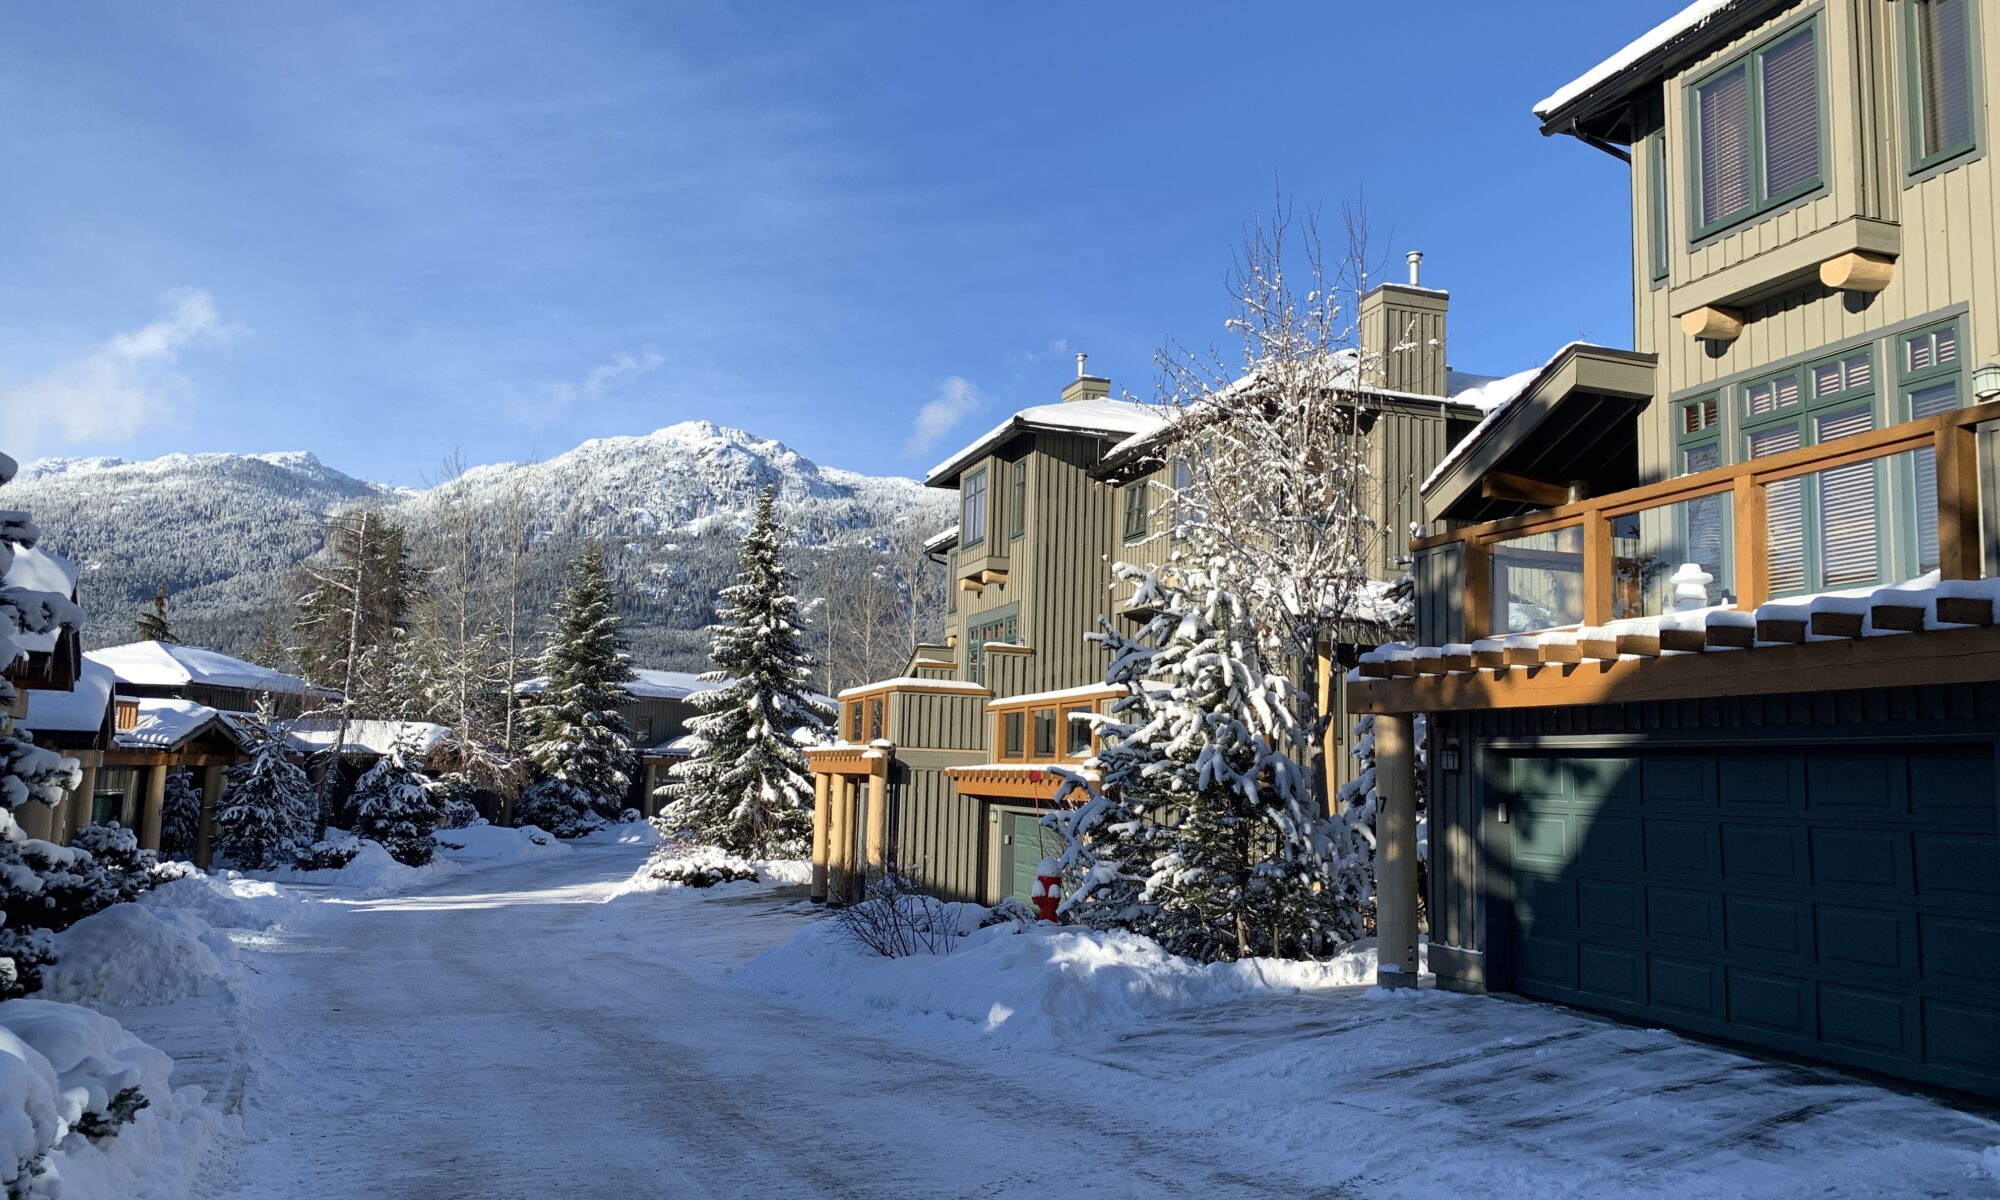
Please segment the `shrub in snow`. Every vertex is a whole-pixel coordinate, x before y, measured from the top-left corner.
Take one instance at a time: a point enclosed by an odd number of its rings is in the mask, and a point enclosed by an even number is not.
[[[695,846],[682,843],[663,845],[639,871],[642,878],[697,888],[707,888],[721,883],[755,881],[760,877],[752,863],[712,846]]]
[[[53,938],[58,961],[42,970],[40,996],[46,999],[121,1006],[153,1004],[223,991],[226,985],[224,964],[200,935],[211,932],[203,921],[184,913],[155,911],[137,904],[118,904],[79,921]]]
[[[638,809],[627,807],[619,813],[616,823],[622,825],[634,824],[642,820],[642,815]]]
[[[618,710],[630,672],[601,545],[592,544],[576,562],[572,580],[561,598],[551,639],[538,664],[545,686],[525,714],[534,731],[525,751],[539,779],[523,797],[522,818],[566,838],[590,831],[621,813],[635,763],[632,733]],[[594,819],[587,821],[574,813],[579,804]]]
[[[1310,957],[1361,935],[1361,916],[1337,901],[1352,893],[1343,880],[1367,864],[1334,859],[1338,829],[1313,809],[1309,782],[1298,766],[1302,738],[1291,714],[1289,684],[1265,669],[1237,599],[1198,566],[1183,564],[1172,582],[1121,563],[1115,572],[1138,589],[1135,604],[1155,608],[1158,615],[1130,637],[1106,620],[1092,637],[1112,653],[1105,680],[1126,690],[1104,732],[1108,744],[1100,756],[1102,787],[1093,791],[1075,778],[1063,790],[1082,805],[1044,819],[1065,836],[1063,912],[1094,926],[1142,932],[1175,953],[1209,963],[1253,957]]]
[[[380,843],[396,861],[413,867],[428,864],[437,848],[433,835],[442,814],[442,805],[434,785],[404,764],[401,746],[382,756],[359,780],[352,799],[357,821],[355,833]]]
[[[165,782],[160,854],[167,859],[192,859],[196,852],[199,834],[201,792],[193,771],[183,768],[168,772]]]
[[[440,809],[440,826],[446,829],[462,829],[484,821],[476,807],[468,797],[471,790],[469,786],[461,783],[450,783],[443,786]]]
[[[319,801],[305,771],[286,757],[284,743],[261,721],[246,726],[252,740],[249,759],[229,767],[226,787],[216,814],[216,851],[230,862],[247,869],[258,870],[293,865],[313,838]]]
[[[955,947],[961,935],[961,917],[966,906],[942,901],[909,878],[892,871],[870,885],[868,900],[836,910],[832,921],[839,934],[854,945],[874,955],[889,958],[947,954]]]
[[[336,870],[346,866],[356,858],[361,849],[361,843],[351,835],[343,834],[339,831],[330,830],[328,837],[312,843],[299,853],[295,865],[301,871]]]
[[[763,858],[794,858],[806,854],[812,835],[813,785],[799,740],[824,741],[832,712],[810,689],[816,667],[798,629],[799,607],[782,557],[773,487],[759,495],[752,526],[743,538],[739,581],[722,591],[718,623],[712,627],[711,671],[702,678],[724,685],[692,697],[702,714],[688,723],[693,739],[690,758],[677,768],[662,823],[734,852]]]
[[[1031,927],[1040,923],[1040,917],[1036,910],[1013,896],[1003,897],[980,921],[978,927],[985,928],[1003,924],[1012,924],[1023,927]]]

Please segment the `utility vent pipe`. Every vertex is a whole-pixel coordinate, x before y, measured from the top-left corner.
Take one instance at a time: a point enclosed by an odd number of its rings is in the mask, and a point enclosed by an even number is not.
[[[1077,378],[1084,378],[1086,374],[1086,368],[1087,354],[1079,352],[1075,355],[1076,363],[1076,369]]]
[[[1413,287],[1420,287],[1420,268],[1424,256],[1422,251],[1411,251],[1406,255],[1409,267],[1409,284]]]

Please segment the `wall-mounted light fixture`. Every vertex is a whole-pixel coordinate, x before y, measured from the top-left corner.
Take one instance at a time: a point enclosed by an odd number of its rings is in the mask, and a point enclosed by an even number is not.
[[[1973,374],[1973,390],[1979,399],[1988,400],[2000,397],[2000,362],[1989,361],[1975,370]]]
[[[1460,770],[1461,756],[1460,744],[1455,738],[1446,743],[1440,753],[1439,760],[1439,765],[1442,770],[1448,772],[1456,772]]]

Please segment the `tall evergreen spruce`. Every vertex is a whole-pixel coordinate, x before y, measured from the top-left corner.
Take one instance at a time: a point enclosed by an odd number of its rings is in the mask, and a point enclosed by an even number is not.
[[[353,799],[358,835],[380,842],[397,862],[420,867],[431,861],[437,848],[433,835],[443,816],[444,804],[441,787],[424,779],[407,765],[405,748],[400,743],[380,758],[357,782]]]
[[[270,728],[268,709],[251,728],[252,745],[249,759],[229,767],[226,787],[216,810],[216,850],[236,866],[249,869],[265,869],[292,865],[313,840],[317,801],[314,788],[304,769],[288,759],[285,742]]]
[[[168,594],[166,584],[161,582],[147,608],[142,609],[136,621],[137,636],[140,640],[170,643],[175,641],[166,613]]]
[[[693,697],[702,714],[688,724],[695,741],[690,759],[678,768],[675,798],[661,818],[733,852],[758,857],[799,857],[807,852],[812,834],[812,781],[796,732],[804,730],[811,741],[825,740],[832,712],[810,689],[816,666],[800,634],[798,602],[782,559],[773,487],[759,496],[752,525],[742,541],[739,582],[721,592],[720,622],[711,628],[713,669],[702,678],[724,685]]]
[[[523,795],[519,819],[564,837],[578,836],[619,815],[625,804],[635,762],[632,732],[619,711],[623,685],[631,676],[601,545],[592,544],[576,562],[571,582],[561,598],[554,633],[538,664],[546,685],[526,714],[533,730],[526,752],[539,778]]]

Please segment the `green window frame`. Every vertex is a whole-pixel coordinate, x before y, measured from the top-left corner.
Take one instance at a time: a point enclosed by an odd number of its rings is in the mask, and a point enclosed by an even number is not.
[[[988,513],[987,471],[983,467],[966,475],[962,484],[961,547],[970,547],[982,543],[985,538]]]
[[[1768,591],[1773,597],[1879,584],[1889,570],[1894,548],[1884,544],[1885,464],[1876,458],[1774,483],[1765,488]],[[1863,344],[1751,382],[1742,388],[1740,445],[1746,461],[1875,429],[1878,415],[1874,348]]]
[[[1893,340],[1897,359],[1897,419],[1907,422],[1963,407],[1967,392],[1964,370],[1962,318],[1899,335]],[[1911,578],[1938,568],[1939,560],[1935,450],[1925,447],[1911,453],[1908,484],[1902,489],[1909,516],[1902,522],[1910,552],[1902,566]]]
[[[1026,526],[1025,518],[1028,487],[1028,461],[1024,458],[1014,462],[1011,467],[1011,491],[1009,503],[1010,536],[1017,539],[1025,536]]]
[[[1125,485],[1123,496],[1123,540],[1129,543],[1143,539],[1147,532],[1149,506],[1148,501],[1149,480],[1141,479]]]
[[[984,647],[988,642],[1012,643],[1018,635],[1018,615],[1012,615],[988,620],[969,627],[967,634],[966,660],[968,682],[985,683],[985,660]]]
[[[1824,188],[1827,180],[1826,102],[1820,19],[1816,14],[1776,33],[1746,53],[1689,85],[1686,90],[1689,139],[1691,240],[1699,241]]]
[[[1905,128],[1909,174],[1917,175],[1978,150],[1981,136],[1980,68],[1974,0],[1906,0],[1903,17]]]
[[[1724,465],[1722,445],[1723,413],[1721,393],[1712,392],[1677,402],[1673,409],[1677,475],[1697,474]],[[1693,560],[1718,579],[1729,578],[1730,539],[1726,535],[1730,498],[1726,495],[1712,495],[1689,500],[1678,506],[1681,545],[1688,548]]]
[[[1670,241],[1667,175],[1668,167],[1666,135],[1663,129],[1648,136],[1645,153],[1647,177],[1649,279],[1654,288],[1666,283],[1670,274],[1669,249]]]

